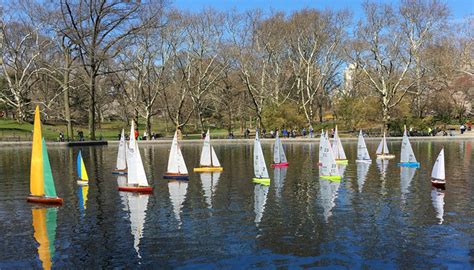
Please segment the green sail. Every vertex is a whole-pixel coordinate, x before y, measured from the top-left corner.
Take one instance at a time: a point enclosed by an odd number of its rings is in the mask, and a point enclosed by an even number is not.
[[[50,164],[47,150],[46,145],[44,138],[43,137],[42,144],[43,164],[44,184],[44,188],[45,196],[50,197],[57,197],[56,191],[55,188],[54,181],[52,173]]]
[[[46,212],[46,227],[49,244],[50,256],[52,262],[54,256],[55,250],[55,241],[57,222],[57,208],[48,208]]]

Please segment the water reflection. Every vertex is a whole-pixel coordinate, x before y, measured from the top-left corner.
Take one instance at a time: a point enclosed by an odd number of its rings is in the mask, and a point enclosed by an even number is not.
[[[32,211],[32,216],[34,231],[34,236],[35,240],[39,243],[38,249],[39,258],[42,263],[43,269],[51,269],[52,265],[52,260],[54,256],[55,250],[55,242],[57,222],[57,208],[33,208]]]
[[[329,217],[333,216],[332,215],[332,209],[334,208],[336,199],[338,194],[338,190],[340,186],[340,181],[333,181],[320,178],[319,180],[320,192],[320,200],[323,211],[324,220],[327,224]]]
[[[367,176],[371,163],[361,162],[357,162],[357,179],[358,189],[359,193],[362,192],[363,187],[365,182],[367,178]]]
[[[189,182],[185,181],[173,180],[175,181],[169,181],[168,184],[169,193],[171,202],[173,207],[173,211],[176,219],[178,222],[178,228],[181,228],[182,222],[181,217],[181,213],[186,196],[187,192],[188,183]]]
[[[141,258],[139,247],[140,241],[143,236],[144,227],[146,218],[146,213],[148,206],[149,195],[145,194],[125,192],[119,192],[123,207],[123,210],[129,213],[131,233],[134,238],[134,248],[139,258]],[[117,176],[117,181],[119,185],[126,183],[128,177],[121,175]]]
[[[200,173],[200,175],[203,191],[204,189],[204,194],[208,208],[212,208],[212,199],[215,194],[216,190],[216,187],[218,183],[221,173],[217,172],[213,172],[215,173]]]
[[[340,178],[344,178],[344,176],[347,166],[347,164],[337,164],[337,169],[338,167],[339,175],[342,177]]]
[[[254,205],[255,217],[255,221],[257,228],[261,221],[265,208],[269,187],[268,185],[255,184],[254,191]]]
[[[81,213],[85,213],[84,212],[87,207],[88,194],[89,190],[89,186],[87,185],[77,186],[77,191],[79,206]]]
[[[274,181],[273,181],[275,189],[275,195],[277,199],[281,199],[281,194],[284,184],[287,172],[287,167],[284,167],[280,168],[274,168]]]
[[[406,197],[409,192],[409,188],[411,184],[413,178],[416,172],[416,168],[408,167],[400,167],[400,185],[401,199],[403,203],[405,203]]]
[[[386,178],[386,174],[389,162],[389,160],[385,159],[376,159],[376,164],[378,169],[379,169],[382,180]]]
[[[444,214],[444,196],[445,196],[444,192],[440,189],[433,187],[432,186],[431,194],[431,198],[433,206],[436,212],[436,217],[438,220],[438,224],[442,224],[444,220],[443,218]]]

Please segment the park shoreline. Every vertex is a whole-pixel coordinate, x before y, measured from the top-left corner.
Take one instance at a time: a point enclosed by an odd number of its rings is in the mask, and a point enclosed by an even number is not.
[[[417,137],[418,136],[409,137],[411,141],[451,141],[470,140],[474,140],[474,134],[467,134],[469,135],[449,136],[441,136],[429,137],[425,136]],[[236,139],[213,139],[212,144],[247,144],[255,142],[253,138],[245,139],[240,138]],[[281,138],[283,143],[319,143],[319,137],[315,137],[313,138]],[[140,145],[152,145],[169,144],[172,142],[172,138],[165,138],[167,139],[147,140],[138,141]],[[33,143],[30,141],[0,141],[0,146],[28,146]],[[180,144],[184,145],[189,144],[202,144],[202,139],[185,139],[180,141]],[[47,142],[47,146],[62,146],[67,147],[69,142]],[[356,142],[358,138],[356,137],[350,137],[346,138],[341,138],[341,142]],[[271,138],[262,138],[260,139],[263,144],[271,143],[275,140]],[[365,141],[379,141],[382,137],[365,137]],[[401,141],[403,137],[385,137],[389,141]],[[118,140],[114,141],[108,140],[106,144],[114,145],[118,145],[119,141]]]

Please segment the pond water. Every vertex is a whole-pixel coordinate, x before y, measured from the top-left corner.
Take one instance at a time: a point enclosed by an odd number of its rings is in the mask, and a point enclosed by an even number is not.
[[[141,145],[141,152],[149,181],[154,187],[153,194],[140,196],[117,191],[117,183],[124,180],[110,173],[115,166],[117,146],[70,148],[49,145],[49,154],[58,195],[66,201],[61,208],[40,208],[25,201],[29,190],[30,147],[3,146],[0,150],[0,269],[19,268],[130,268],[233,269],[295,267],[309,268],[316,267],[365,268],[389,269],[394,268],[435,268],[472,269],[474,262],[474,165],[473,140],[433,141],[412,141],[413,148],[421,167],[417,169],[399,169],[398,165],[400,142],[389,142],[389,147],[398,156],[387,163],[355,164],[356,142],[343,143],[350,163],[340,169],[345,173],[341,182],[332,182],[318,178],[318,143],[283,143],[290,165],[287,169],[269,169],[272,181],[269,187],[253,184],[252,144],[215,144],[215,149],[224,168],[223,173],[211,175],[191,173],[189,182],[172,182],[162,179],[168,156],[168,145]],[[447,183],[445,191],[431,189],[430,178],[432,165],[443,145],[445,149]],[[88,188],[78,188],[75,176],[75,158],[80,148],[91,180]],[[182,148],[189,172],[199,163],[200,144],[184,144]],[[272,144],[264,142],[263,147],[268,166],[271,161]],[[370,141],[367,147],[372,155],[378,142]]]

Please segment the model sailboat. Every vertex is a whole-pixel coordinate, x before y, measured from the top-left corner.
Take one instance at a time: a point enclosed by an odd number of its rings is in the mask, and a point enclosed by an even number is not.
[[[357,152],[357,158],[356,162],[372,163],[370,162],[372,162],[369,154],[367,148],[362,132],[362,130],[361,129],[358,137]]]
[[[135,128],[134,127],[134,121],[132,121],[131,130],[130,134],[131,134],[127,151],[127,155],[128,173],[127,184],[123,186],[118,186],[119,191],[138,192],[149,193],[153,191],[153,187],[149,186],[145,172],[137,141],[136,142],[135,136],[133,136]]]
[[[408,167],[413,167],[418,168],[420,165],[419,161],[418,163],[417,161],[412,148],[406,132],[406,128],[405,126],[404,130],[401,149],[400,160],[399,166]]]
[[[385,134],[385,132],[384,132],[382,140],[379,144],[378,147],[376,151],[377,159],[391,159],[395,158],[395,155],[389,153],[389,151]]]
[[[432,169],[431,178],[432,185],[439,188],[444,188],[446,183],[445,178],[445,170],[444,153],[444,149],[442,149],[439,154]]]
[[[27,198],[28,202],[51,204],[63,204],[63,199],[57,196],[47,150],[45,141],[42,137],[41,130],[39,107],[37,106],[35,111],[34,126],[31,167],[30,172],[30,194]]]
[[[258,131],[257,129],[254,145],[254,171],[255,177],[253,178],[253,182],[260,184],[266,185],[270,185],[270,180],[263,153],[260,141],[258,135]]]
[[[322,164],[323,148],[324,144],[323,146],[323,140],[325,140],[326,139],[325,134],[323,129],[321,132],[321,134],[319,142],[319,154],[318,165],[321,166]]]
[[[333,152],[328,139],[325,137],[323,141],[321,143],[323,144],[321,162],[322,164],[320,168],[320,177],[323,178],[331,180],[337,180],[335,181],[341,180],[341,176],[337,167]]]
[[[223,169],[221,166],[213,147],[211,146],[210,141],[210,134],[208,129],[201,152],[200,163],[200,167],[198,168],[194,168],[194,172],[203,172],[218,171],[222,171]]]
[[[176,131],[173,139],[170,151],[167,170],[163,177],[167,179],[188,180],[188,172],[177,138],[178,131]]]
[[[112,173],[115,174],[127,174],[127,166],[126,155],[127,147],[125,139],[124,130],[123,128],[122,130],[119,145],[117,157],[116,166]],[[133,133],[131,133],[131,136],[133,136]]]
[[[332,146],[332,148],[336,162],[337,163],[343,164],[347,164],[348,162],[340,139],[338,135],[338,130],[337,126],[335,127],[334,140]]]
[[[274,163],[271,165],[273,168],[278,167],[286,167],[289,165],[287,161],[286,157],[281,141],[279,137],[279,132],[276,132],[276,137],[274,147]]]
[[[55,251],[55,242],[57,222],[57,208],[37,208],[32,210],[32,216],[34,231],[34,239],[39,243],[38,250],[39,258],[42,264],[43,269],[48,270],[52,268],[52,263]]]
[[[79,180],[77,181],[78,185],[88,185],[89,180],[85,165],[82,158],[81,151],[79,151],[77,158],[77,172]]]

